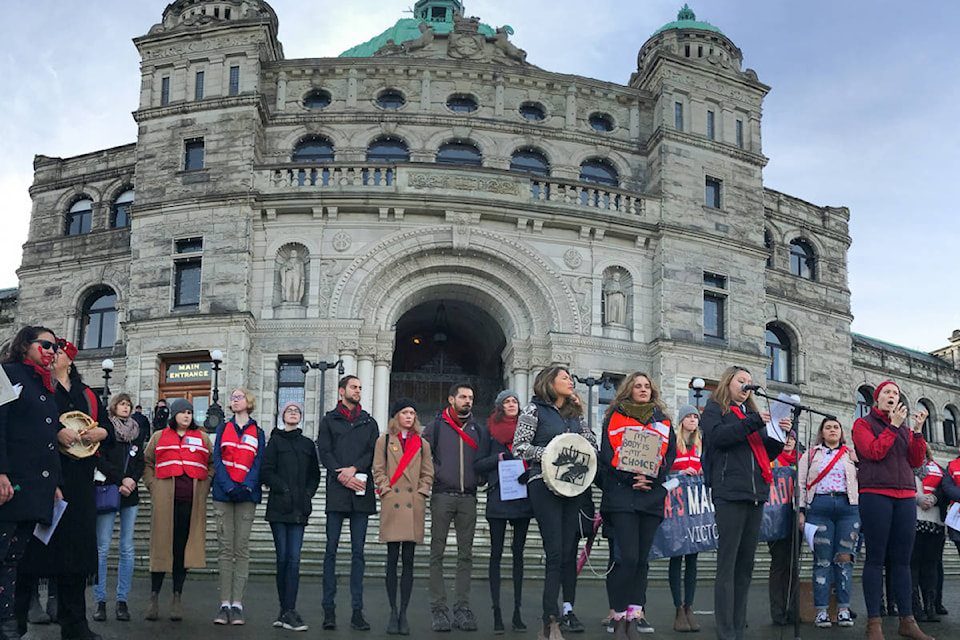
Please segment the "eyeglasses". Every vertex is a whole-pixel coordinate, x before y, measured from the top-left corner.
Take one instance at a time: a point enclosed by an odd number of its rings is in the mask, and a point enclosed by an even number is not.
[[[245,394],[234,394],[230,396],[231,401],[232,400],[241,400],[246,399],[246,398]]]
[[[34,340],[30,342],[39,345],[41,349],[46,350],[51,350],[55,352],[59,350],[60,346],[58,342],[54,342],[46,340]]]

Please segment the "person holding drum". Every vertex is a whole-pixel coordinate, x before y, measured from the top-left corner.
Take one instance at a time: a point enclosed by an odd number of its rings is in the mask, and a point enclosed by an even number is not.
[[[596,441],[574,392],[574,382],[568,370],[561,366],[552,366],[542,371],[534,380],[534,398],[521,410],[514,438],[513,455],[529,462],[528,492],[538,524],[546,558],[542,604],[543,614],[538,639],[562,640],[559,622],[560,614],[558,600],[562,582],[564,593],[572,597],[575,592],[580,496],[588,488],[596,472]],[[572,603],[564,602],[564,615],[572,615]]]
[[[744,388],[752,382],[751,373],[743,367],[731,366],[725,370],[705,407],[701,421],[704,443],[703,466],[707,483],[712,487],[716,523],[719,535],[714,599],[717,636],[719,640],[732,640],[742,638],[746,620],[747,601],[763,514],[763,507],[768,498],[772,476],[771,461],[782,452],[783,443],[766,435],[765,423],[771,418],[767,412],[759,412],[750,390]],[[792,427],[790,417],[780,420],[779,427],[788,431]]]
[[[615,533],[618,551],[617,559],[606,577],[614,611],[614,640],[627,640],[629,627],[636,624],[639,631],[648,633],[654,630],[645,617],[648,557],[657,530],[663,518],[666,492],[663,486],[677,454],[676,436],[667,417],[659,389],[647,374],[636,372],[625,378],[606,412],[599,456],[599,465],[603,489],[601,515],[611,523]],[[655,464],[628,456],[621,457],[624,444],[636,436],[655,444],[656,457]]]

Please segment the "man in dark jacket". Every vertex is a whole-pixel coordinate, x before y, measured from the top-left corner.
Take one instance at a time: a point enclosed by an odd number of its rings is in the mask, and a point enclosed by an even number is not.
[[[379,428],[375,420],[360,407],[361,383],[357,376],[347,375],[340,379],[338,386],[339,401],[337,407],[327,413],[320,422],[316,441],[320,462],[326,469],[326,545],[323,569],[323,593],[322,604],[324,611],[323,630],[336,629],[335,610],[336,584],[336,556],[343,523],[348,518],[350,523],[351,555],[350,589],[353,613],[350,627],[359,630],[369,630],[370,626],[363,616],[362,581],[365,567],[364,546],[369,515],[376,513],[376,500],[372,475],[372,466],[375,444],[379,434]]]
[[[153,410],[153,427],[154,431],[161,430],[166,427],[170,416],[168,407],[165,399],[159,399]]]
[[[151,425],[149,419],[142,413],[142,406],[138,404],[134,410],[130,417],[135,421],[140,428],[140,434],[146,436],[148,440],[151,432]]]
[[[472,550],[476,521],[476,492],[478,480],[474,467],[481,437],[480,426],[471,418],[475,390],[468,384],[455,384],[450,389],[448,398],[449,406],[424,428],[424,437],[431,445],[435,472],[431,506],[430,593],[433,631],[451,631],[451,618],[447,607],[443,570],[443,560],[450,524],[454,525],[458,548],[454,606],[452,626],[465,631],[477,630],[476,619],[469,606],[470,585],[473,555]]]

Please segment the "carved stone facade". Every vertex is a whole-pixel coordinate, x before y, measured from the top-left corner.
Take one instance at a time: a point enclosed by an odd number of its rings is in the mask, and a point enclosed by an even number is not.
[[[79,363],[90,380],[99,379],[99,361],[108,354],[116,364],[113,389],[124,388],[149,407],[163,390],[165,363],[224,350],[221,388],[244,384],[257,392],[266,424],[287,362],[342,360],[346,371],[362,378],[365,404],[383,425],[404,340],[442,343],[448,336],[435,309],[475,310],[483,362],[499,361],[499,383],[529,394],[537,371],[558,362],[585,376],[648,371],[659,380],[671,410],[687,402],[692,377],[716,380],[728,364],[746,365],[761,382],[768,365],[768,326],[788,337],[786,379],[768,383],[851,420],[857,387],[895,376],[913,402],[929,397],[940,426],[960,386],[959,359],[910,367],[908,356],[851,338],[847,263],[849,211],[823,207],[763,187],[760,107],[769,88],[741,66],[742,54],[721,32],[680,25],[655,33],[640,51],[638,71],[623,85],[538,69],[508,40],[508,33],[457,15],[451,25],[422,22],[414,35],[361,58],[287,60],[277,39],[278,17],[263,0],[182,0],[167,7],[161,22],[135,41],[143,57],[137,140],[130,145],[66,159],[36,157],[31,225],[15,301],[19,323],[43,322],[74,341],[84,336],[90,292],[107,287],[116,293],[117,343],[81,351]],[[90,233],[70,234],[63,224],[73,205],[92,201]],[[114,228],[111,215],[118,193],[135,188],[130,226]],[[315,425],[320,373],[306,374],[307,432]],[[811,251],[815,272],[809,278],[793,272],[798,239]],[[720,302],[719,335],[713,335],[704,302]],[[402,333],[404,318],[423,317],[421,333]],[[371,158],[377,142],[403,157]],[[335,398],[336,383],[326,380],[327,408]],[[450,332],[471,321],[449,317]],[[199,272],[195,298],[187,278]]]

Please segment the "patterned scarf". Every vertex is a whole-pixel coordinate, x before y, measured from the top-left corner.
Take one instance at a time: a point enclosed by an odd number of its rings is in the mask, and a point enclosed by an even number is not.
[[[136,421],[129,417],[125,419],[117,416],[110,416],[110,420],[113,426],[117,440],[124,443],[130,443],[136,440],[139,435],[139,426]]]
[[[338,402],[336,410],[347,418],[347,419],[352,425],[358,419],[361,411],[361,407],[359,403],[355,405],[353,409],[348,409],[343,402]]]

